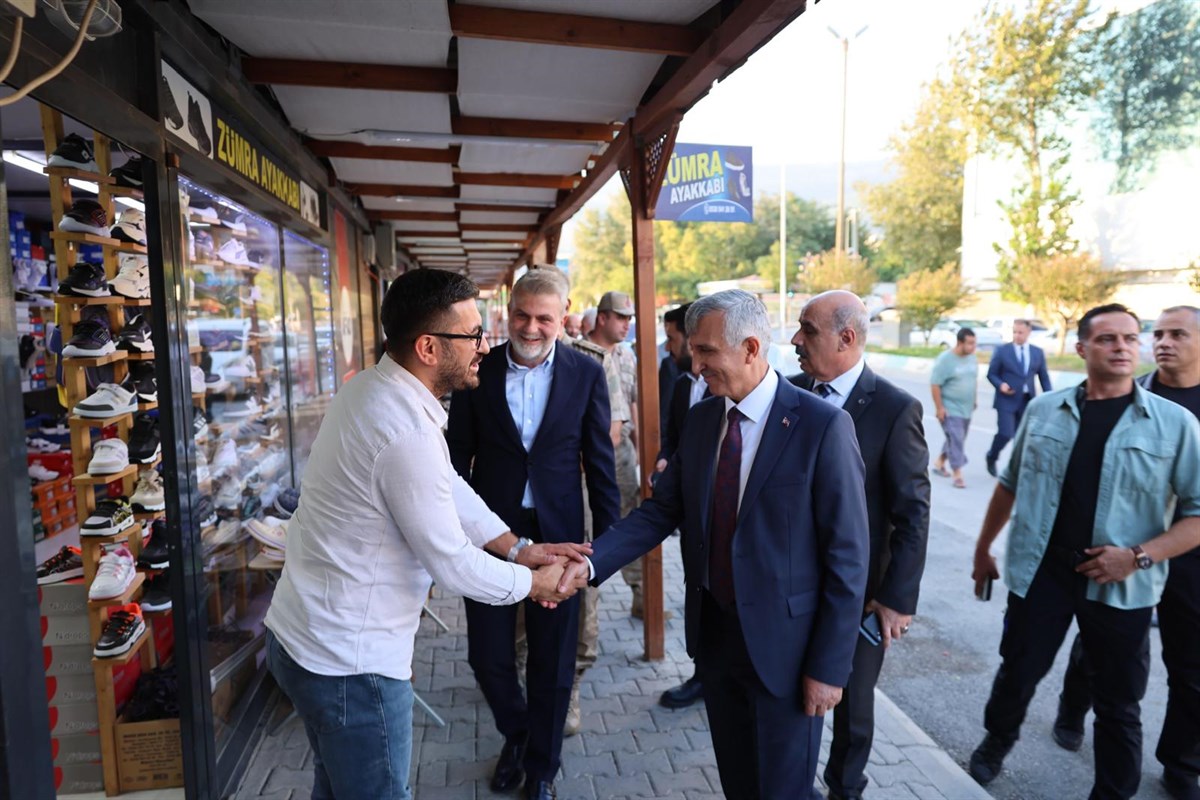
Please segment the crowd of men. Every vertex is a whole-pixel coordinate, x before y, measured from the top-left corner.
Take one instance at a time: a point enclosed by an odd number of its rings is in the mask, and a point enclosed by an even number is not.
[[[874,690],[888,647],[906,637],[917,611],[930,519],[929,461],[920,402],[866,365],[867,310],[859,298],[842,290],[817,295],[804,306],[793,341],[803,373],[784,378],[766,363],[772,328],[761,300],[742,290],[721,291],[666,313],[667,356],[660,366],[661,433],[657,461],[638,469],[633,351],[623,346],[635,308],[628,294],[607,292],[593,311],[569,314],[569,285],[558,269],[534,269],[512,286],[506,343],[489,346],[469,279],[434,269],[405,273],[389,289],[382,308],[386,355],[336,394],[315,442],[303,499],[289,528],[288,560],[268,614],[268,666],[302,717],[314,754],[314,798],[411,798],[411,662],[416,628],[431,582],[466,597],[469,661],[503,740],[492,773],[492,790],[555,799],[563,740],[580,727],[579,682],[597,653],[596,588],[619,571],[632,590],[631,613],[642,612],[640,558],[678,531],[685,572],[685,627],[695,675],[660,698],[670,709],[705,703],[722,787],[729,799],[813,797],[824,714],[833,713],[833,739],[823,777],[832,798],[864,798],[874,727]],[[971,775],[986,785],[999,772],[1036,688],[1075,619],[1081,631],[1054,735],[1061,745],[1078,748],[1088,707],[1096,714],[1096,798],[1133,798],[1141,775],[1139,703],[1148,683],[1150,611],[1158,602],[1172,703],[1158,753],[1172,797],[1196,799],[1200,774],[1196,578],[1200,529],[1200,311],[1183,307],[1166,311],[1155,326],[1157,371],[1135,385],[1138,320],[1115,304],[1091,310],[1080,323],[1078,349],[1089,374],[1081,388],[1052,392],[1044,359],[1022,321],[989,367],[1000,423],[986,462],[999,479],[979,538],[973,574],[980,595],[1000,576],[989,547],[1011,519],[1004,573],[1009,594],[1000,668],[985,713],[986,737],[970,760]],[[947,441],[932,470],[965,485],[963,443],[975,405],[974,335],[966,329],[933,369],[933,401]],[[1013,451],[1002,471],[995,465],[1011,438]]]

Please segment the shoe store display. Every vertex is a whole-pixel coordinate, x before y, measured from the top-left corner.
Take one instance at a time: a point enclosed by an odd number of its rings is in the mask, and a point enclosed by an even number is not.
[[[145,246],[147,242],[145,226],[145,220],[143,212],[133,208],[125,208],[120,214],[117,222],[111,232],[112,237],[118,240]]]
[[[192,394],[198,394],[206,392],[206,376],[203,370],[198,366],[192,366],[189,371]]]
[[[203,229],[195,230],[194,236],[195,258],[202,259],[212,260],[215,256],[216,251],[211,233]]]
[[[27,449],[31,452],[36,453],[53,453],[61,450],[62,446],[56,443],[50,442],[39,437],[26,440]]]
[[[199,520],[202,527],[207,527],[216,525],[218,520],[216,509],[211,497],[206,494],[200,496],[196,510],[196,516]]]
[[[242,486],[239,480],[232,477],[227,477],[220,482],[215,494],[214,500],[217,508],[222,511],[234,511],[240,509],[242,502]]]
[[[261,414],[263,410],[255,398],[251,397],[246,401],[231,408],[225,411],[225,417],[236,419],[245,418]]]
[[[202,206],[194,204],[190,206],[190,213],[203,222],[212,225],[220,225],[220,218],[215,208],[210,204],[206,206]]]
[[[241,236],[246,236],[248,233],[244,215],[238,215],[231,219],[222,219],[221,224],[229,229],[234,233]]]
[[[121,596],[133,583],[137,573],[133,556],[127,547],[121,545],[104,554],[100,559],[96,575],[89,588],[88,595],[89,600],[105,600]]]
[[[128,501],[123,498],[108,498],[98,502],[95,510],[85,519],[80,528],[80,536],[110,536],[123,532],[134,525],[133,511]]]
[[[72,133],[65,136],[47,160],[47,167],[73,169],[96,173],[98,169],[94,157],[92,145],[78,134]]]
[[[83,576],[84,572],[80,547],[64,546],[54,555],[41,564],[37,570],[37,585],[48,585]]]
[[[39,462],[34,462],[28,466],[28,473],[31,479],[37,482],[41,482],[54,480],[59,477],[59,473],[55,471],[47,469]]]
[[[106,279],[103,265],[80,262],[71,268],[68,276],[59,282],[57,291],[59,295],[88,297],[106,297],[111,296],[110,285]]]
[[[117,349],[141,353],[154,353],[154,347],[150,323],[143,314],[137,314],[124,325],[117,337]]]
[[[263,570],[274,570],[281,569],[284,563],[285,557],[284,551],[276,550],[273,548],[263,546],[260,550],[251,560],[248,564],[248,568]]]
[[[247,254],[245,246],[239,239],[231,237],[223,243],[217,251],[217,256],[223,261],[228,264],[239,266],[252,266]]]
[[[138,558],[138,566],[146,569],[165,570],[170,566],[169,549],[166,541],[165,530],[165,520],[155,520],[150,540],[143,548]],[[162,523],[161,528],[158,523]]]
[[[274,508],[278,512],[280,517],[284,519],[290,519],[294,514],[298,506],[300,495],[300,490],[289,488],[281,491],[274,501]]]
[[[161,455],[161,440],[157,417],[147,412],[139,412],[135,417],[129,436],[128,449],[130,463],[145,464],[151,463]]]
[[[229,382],[219,375],[214,373],[204,373],[204,380],[205,389],[207,393],[218,393],[223,392],[229,388]]]
[[[166,611],[172,609],[172,604],[168,574],[164,572],[144,582],[140,606],[144,613],[153,613]]]
[[[92,456],[88,466],[88,473],[93,476],[100,476],[114,474],[120,472],[128,467],[130,463],[128,445],[123,440],[112,438],[94,442],[92,448]]]
[[[135,393],[139,402],[156,403],[158,398],[157,391],[157,384],[154,366],[153,362],[139,361],[130,363],[128,382],[132,384]]]
[[[237,468],[239,462],[236,447],[236,443],[231,439],[224,439],[218,443],[209,462],[212,469],[217,472],[223,472]]]
[[[150,297],[149,266],[147,257],[142,255],[126,253],[121,253],[118,259],[119,268],[117,275],[111,283],[111,290],[125,297],[132,299],[145,299]]]
[[[242,524],[249,535],[265,546],[286,552],[286,521],[273,517],[268,516],[262,520],[252,519],[246,521]]]
[[[135,511],[142,513],[161,510],[165,509],[165,498],[162,478],[157,470],[152,469],[143,471],[140,475],[134,491],[130,499]]]
[[[180,715],[178,679],[175,664],[169,664],[141,674],[123,714],[127,722],[145,722],[163,719],[177,719]]]
[[[87,358],[100,357],[114,353],[117,349],[107,322],[98,319],[90,319],[82,322],[75,326],[72,336],[62,352],[64,358]]]
[[[138,189],[143,189],[143,159],[139,156],[130,157],[122,166],[112,168],[109,172],[109,176],[115,179],[119,187]]]
[[[60,231],[87,234],[108,238],[110,234],[110,229],[106,212],[103,206],[95,200],[85,198],[76,200],[58,223],[58,227]]]
[[[161,76],[161,81],[163,112],[164,117],[169,127],[173,130],[181,130],[184,124],[184,120],[177,101],[165,76]]]
[[[208,432],[208,423],[204,409],[198,406],[193,406],[193,438],[198,443],[207,438]]]
[[[111,610],[93,651],[97,658],[113,657],[127,653],[146,631],[142,609],[138,603],[130,603]]]
[[[220,524],[207,535],[203,536],[203,542],[207,550],[212,549],[244,540],[247,536],[238,520],[232,519],[220,521]]]
[[[225,367],[224,374],[230,378],[251,378],[257,376],[257,369],[253,356],[248,355],[244,357],[236,359]]]
[[[93,393],[74,407],[73,412],[77,417],[103,419],[137,411],[137,397],[125,387],[110,383],[101,383]]]
[[[187,113],[188,131],[195,141],[198,149],[207,156],[211,152],[212,146],[210,138],[200,105],[189,92],[187,103]]]

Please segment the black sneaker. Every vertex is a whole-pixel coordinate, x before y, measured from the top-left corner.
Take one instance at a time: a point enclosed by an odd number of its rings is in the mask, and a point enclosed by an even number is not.
[[[197,147],[206,155],[211,152],[211,141],[204,122],[202,111],[199,104],[189,92],[188,99],[188,130],[197,143]]]
[[[58,293],[62,295],[92,297],[106,297],[111,295],[110,288],[105,276],[103,264],[90,264],[81,262],[72,267],[67,277],[58,283]]]
[[[160,612],[169,610],[173,607],[168,580],[168,574],[164,572],[148,580],[144,584],[142,597],[140,601],[140,606],[144,612]]]
[[[157,519],[152,523],[152,530],[151,537],[148,543],[144,545],[137,561],[139,567],[158,570],[163,570],[169,568],[169,550],[166,539],[166,527],[165,520]]]
[[[216,525],[218,520],[215,506],[210,495],[205,494],[200,496],[197,506],[196,515],[200,522],[201,527],[208,527]]]
[[[84,572],[80,549],[76,547],[64,546],[59,552],[40,565],[37,570],[37,585],[44,585],[56,583],[77,577],[83,576]]]
[[[129,375],[126,383],[132,384],[132,389],[137,395],[140,401],[150,403],[157,403],[157,389],[154,362],[136,361],[129,364]]]
[[[133,514],[130,504],[125,498],[117,498],[101,500],[94,511],[82,524],[80,530],[80,536],[110,536],[121,532],[133,526],[134,522]]]
[[[139,156],[131,157],[124,165],[110,169],[109,176],[116,179],[117,185],[128,188],[143,189],[143,159]],[[175,113],[178,114],[178,108]]]
[[[58,167],[76,169],[91,172],[97,172],[97,165],[95,161],[91,144],[77,134],[72,133],[65,137],[47,160],[47,167]]]
[[[66,358],[80,357],[87,358],[109,355],[116,352],[116,347],[106,322],[97,319],[84,321],[77,325],[69,341],[62,351],[62,356]]]
[[[163,95],[162,99],[163,105],[163,114],[168,124],[172,129],[177,130],[181,129],[184,123],[182,115],[169,84],[164,75],[161,80]]]
[[[118,335],[117,340],[118,349],[134,352],[154,353],[154,346],[151,337],[151,327],[149,322],[143,314],[137,314],[127,322]]]
[[[147,464],[153,462],[161,453],[161,444],[158,420],[147,412],[139,412],[136,416],[130,433],[128,447],[130,463]]]
[[[120,606],[111,611],[94,648],[94,656],[99,657],[111,657],[127,653],[146,629],[140,608],[135,602],[127,605]]]
[[[81,199],[74,201],[71,207],[59,222],[58,226],[61,231],[90,234],[106,238],[110,236],[110,229],[106,212],[103,206],[95,200],[87,199]]]
[[[194,406],[193,413],[193,432],[195,440],[201,440],[207,435],[208,429],[208,423],[204,409],[198,406]]]
[[[1012,748],[1015,741],[1006,741],[988,732],[983,741],[971,755],[969,763],[969,772],[972,778],[982,786],[986,786],[994,780],[1002,769],[1003,761]]]

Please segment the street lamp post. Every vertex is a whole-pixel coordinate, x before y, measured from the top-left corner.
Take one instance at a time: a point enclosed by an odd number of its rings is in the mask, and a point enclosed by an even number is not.
[[[830,33],[841,42],[843,51],[843,82],[841,132],[840,151],[837,196],[837,210],[835,240],[835,252],[840,253],[845,253],[845,167],[846,163],[845,150],[846,146],[848,78],[848,54],[850,41],[858,38],[867,30],[868,26],[864,26],[851,37],[844,37],[831,26],[827,26]]]

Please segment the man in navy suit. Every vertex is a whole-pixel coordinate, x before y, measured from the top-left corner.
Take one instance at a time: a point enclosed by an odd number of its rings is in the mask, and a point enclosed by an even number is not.
[[[510,302],[509,343],[494,349],[480,361],[478,388],[453,394],[446,433],[452,463],[486,503],[521,539],[507,557],[514,561],[522,545],[532,542],[584,542],[582,463],[595,530],[601,533],[619,518],[620,498],[616,482],[606,375],[601,364],[569,347],[556,346],[567,306],[567,282],[556,269],[532,269],[514,285]],[[517,610],[466,601],[468,628],[468,659],[505,740],[491,783],[493,791],[512,791],[525,779],[525,797],[541,800],[555,797],[553,782],[560,765],[563,733],[574,676],[579,614],[577,595],[551,609],[532,604],[524,605],[528,655],[526,701],[518,681],[514,643]]]
[[[996,390],[993,405],[997,412],[997,431],[986,457],[987,472],[993,477],[997,476],[996,464],[1001,452],[1014,436],[1027,406],[1036,394],[1035,378],[1040,381],[1043,393],[1051,391],[1051,382],[1043,349],[1027,342],[1033,327],[1028,320],[1018,319],[1012,324],[1013,341],[997,348],[993,354],[986,377]]]
[[[685,320],[693,355],[714,396],[697,404],[687,415],[679,446],[648,501],[597,539],[591,561],[566,567],[561,588],[589,579],[596,585],[665,540],[677,527],[681,531],[687,592],[686,625],[688,651],[700,664],[709,722],[724,794],[731,798],[795,798],[807,795],[816,771],[823,715],[837,705],[850,675],[864,600],[869,550],[864,468],[850,415],[781,380],[765,361],[772,330],[764,305],[748,291],[728,290],[694,301]]]

